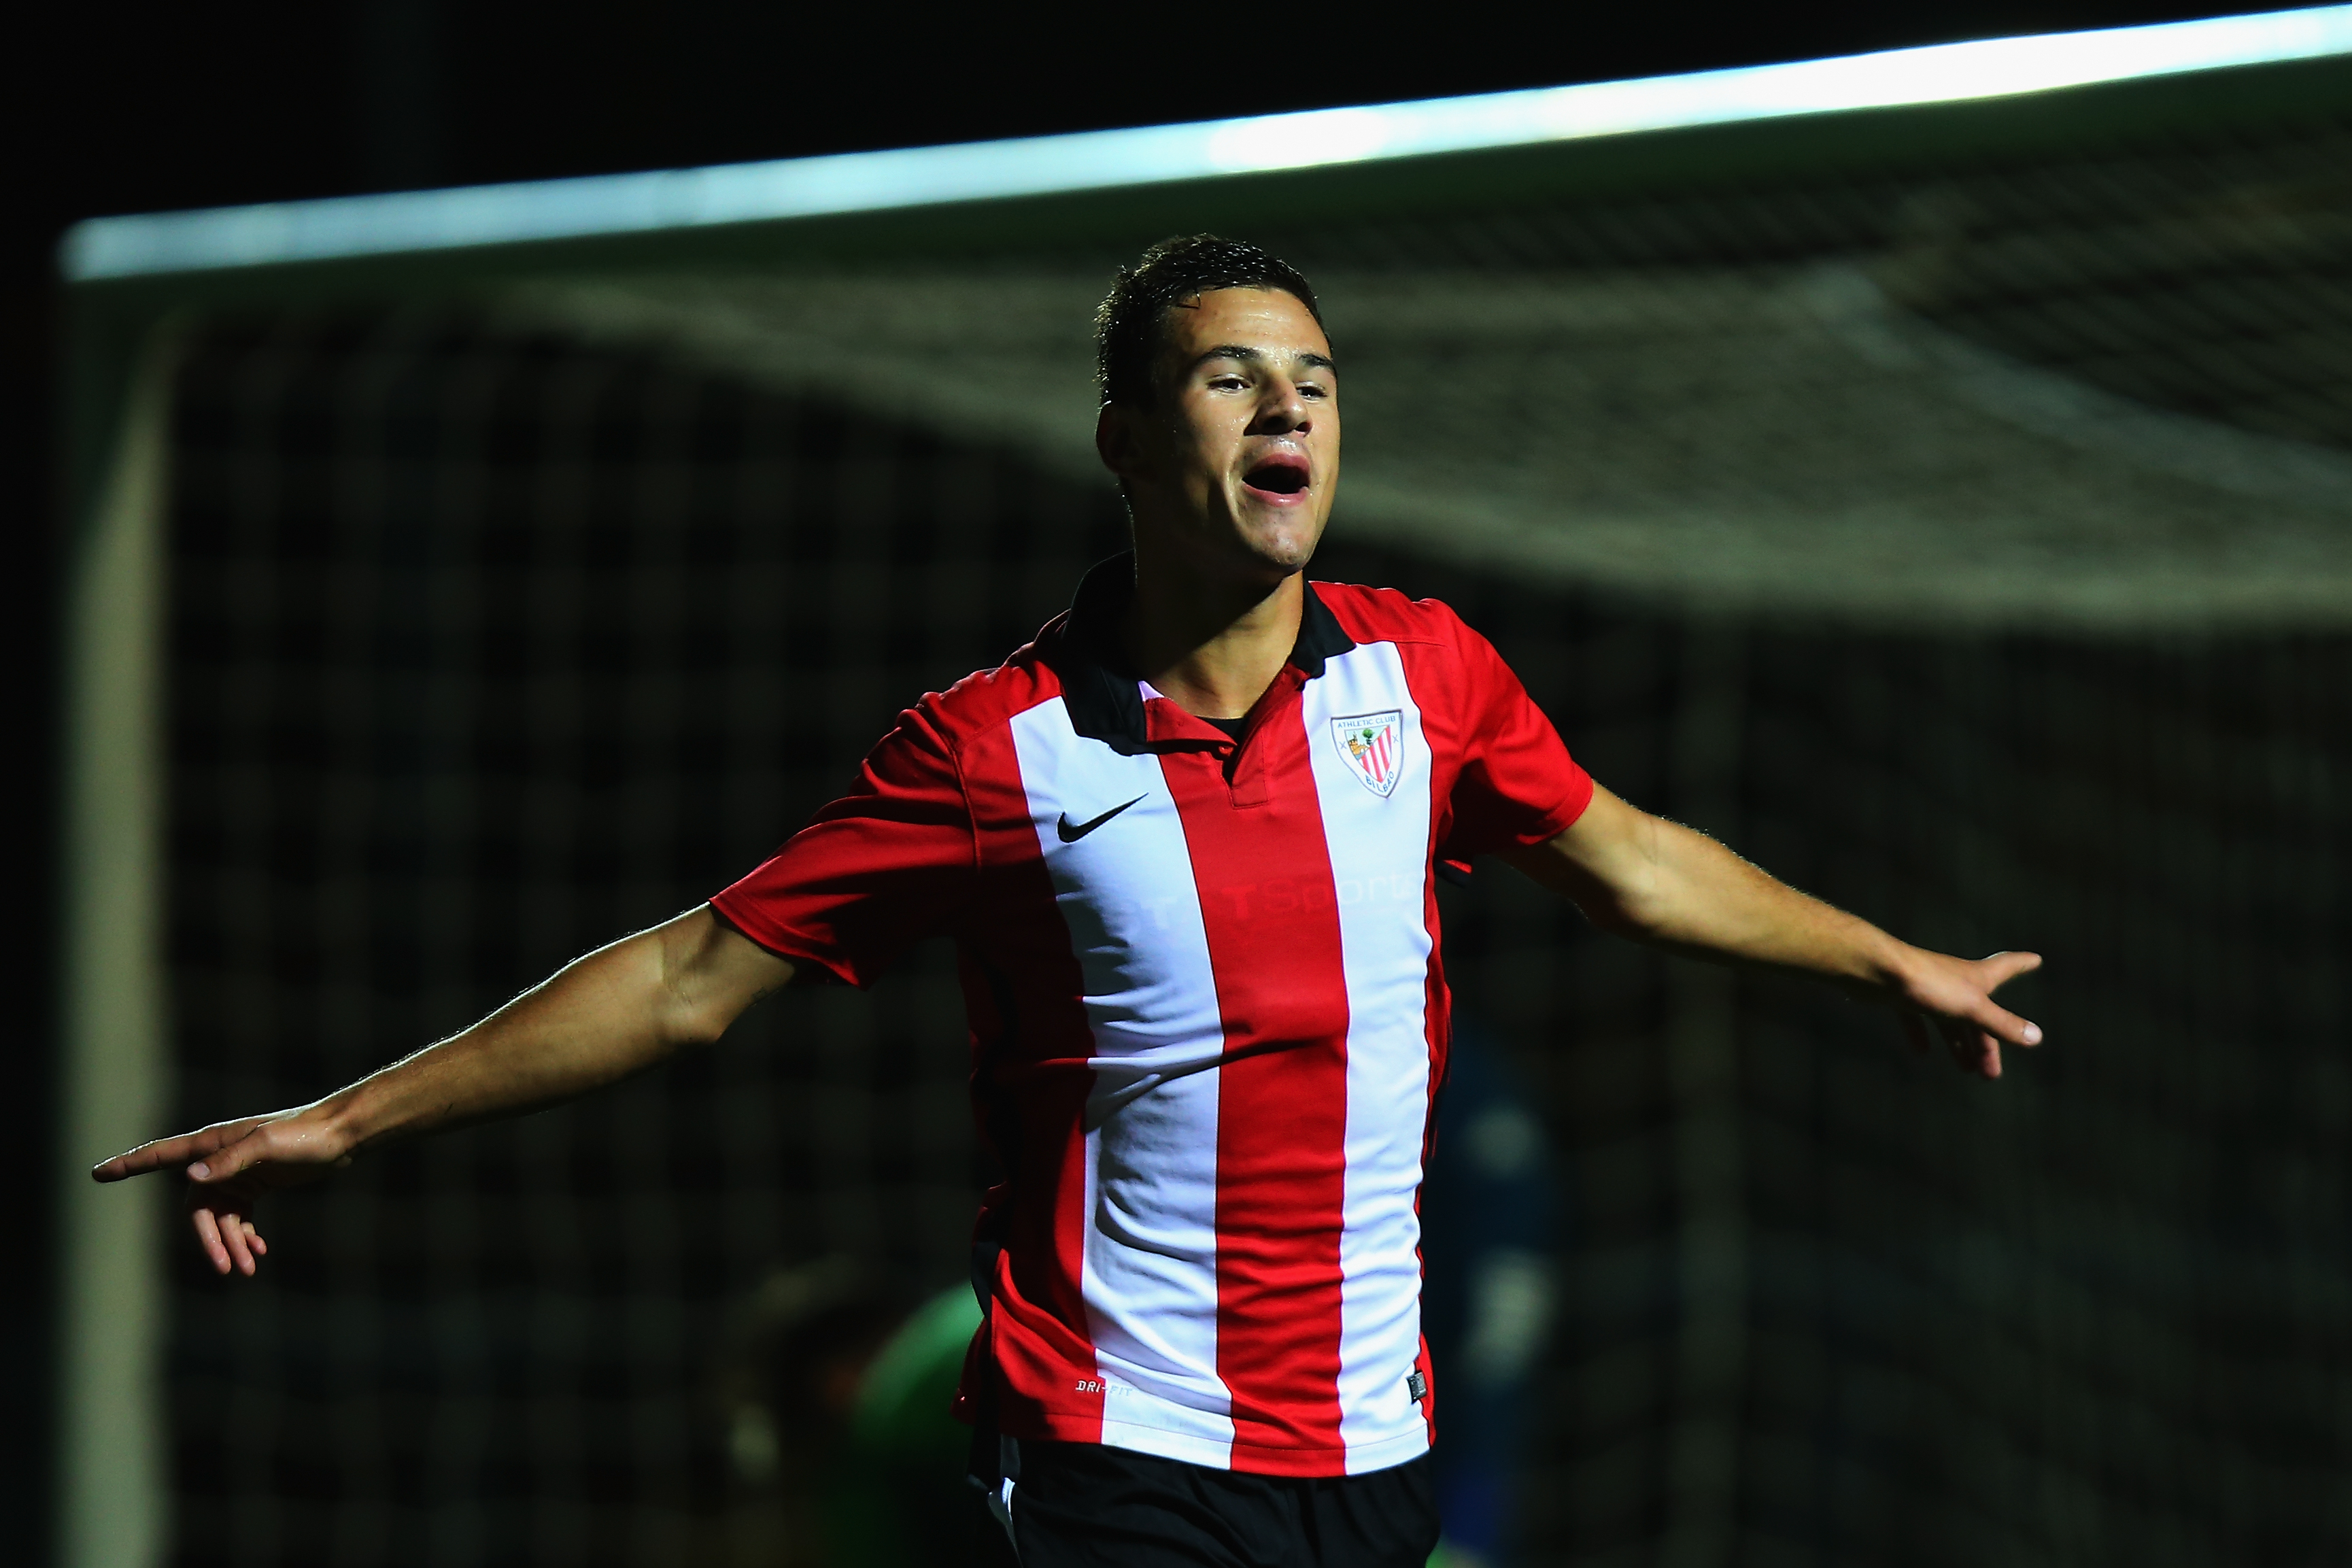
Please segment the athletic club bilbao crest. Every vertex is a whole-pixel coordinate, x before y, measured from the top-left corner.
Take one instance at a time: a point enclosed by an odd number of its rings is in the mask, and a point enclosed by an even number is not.
[[[1391,795],[1402,768],[1402,721],[1399,710],[1335,719],[1331,721],[1334,739],[1341,756],[1367,788],[1383,798]]]

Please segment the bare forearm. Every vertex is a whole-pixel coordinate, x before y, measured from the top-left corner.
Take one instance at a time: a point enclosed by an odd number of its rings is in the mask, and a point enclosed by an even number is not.
[[[389,1066],[321,1102],[318,1109],[333,1124],[350,1149],[509,1113],[522,1112],[588,1091],[653,1065],[687,1042],[673,1037],[646,999],[657,984],[654,933],[643,933],[588,955],[459,1034]]]
[[[1899,989],[1912,949],[1868,922],[1790,888],[1702,834],[1639,811],[1601,791],[1578,826],[1550,843],[1534,846],[1506,857],[1530,877],[1573,900],[1597,926],[1646,943],[1696,956],[1804,973],[1858,989]]]
[[[230,1121],[141,1145],[94,1167],[93,1178],[109,1183],[156,1171],[184,1170],[190,1184],[189,1214],[196,1234],[217,1272],[252,1274],[268,1248],[252,1219],[253,1203],[266,1191],[315,1180],[367,1145],[543,1106],[588,1091],[654,1065],[686,1046],[714,1041],[751,1001],[791,982],[794,966],[729,928],[706,906],[583,957],[475,1026],[309,1106]]]
[[[1510,852],[1505,858],[1540,884],[1569,897],[1599,926],[1646,942],[1698,956],[1814,975],[1895,1007],[1916,1043],[1926,1046],[1929,1026],[1942,1034],[1960,1064],[1989,1078],[2000,1076],[2001,1044],[2037,1045],[2040,1027],[1993,1003],[1991,994],[2009,980],[2040,966],[2039,955],[2007,952],[1972,962],[1912,946],[1854,917],[1787,886],[1703,835],[1639,811],[1600,788],[1580,821],[1549,842]]]
[[[1899,988],[1909,946],[1869,922],[1782,883],[1710,837],[1652,816],[1644,823],[1649,872],[1623,899],[1610,900],[1616,928],[1637,940],[1692,954],[1803,973],[1860,988]]]
[[[761,954],[773,974],[747,977],[726,971],[744,965],[742,956],[717,950],[750,945],[716,925],[706,909],[591,952],[463,1032],[425,1049],[321,1101],[315,1110],[349,1150],[489,1118],[521,1113],[585,1093],[654,1066],[683,1047],[714,1041],[747,1002],[790,977],[790,967]]]

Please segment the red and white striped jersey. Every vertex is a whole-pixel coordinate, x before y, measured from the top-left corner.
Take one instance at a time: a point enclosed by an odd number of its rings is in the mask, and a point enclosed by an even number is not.
[[[1593,786],[1493,648],[1442,605],[1364,587],[1311,584],[1294,656],[1234,739],[1115,668],[1105,653],[1130,588],[1125,556],[1090,573],[1073,608],[1003,666],[923,699],[867,758],[856,788],[712,905],[763,946],[862,986],[912,941],[942,932],[957,940],[971,1026],[975,1107],[1008,1178],[989,1194],[979,1227],[990,1307],[958,1403],[1013,1437],[1103,1443],[1208,1466],[1295,1477],[1368,1472],[1413,1458],[1429,1446],[1434,1406],[1419,1326],[1419,1187],[1448,1029],[1432,874],[1438,863],[1556,836],[1583,811]]]

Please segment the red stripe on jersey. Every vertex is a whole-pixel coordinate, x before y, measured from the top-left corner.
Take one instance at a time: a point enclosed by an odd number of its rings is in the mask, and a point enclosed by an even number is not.
[[[1164,773],[1183,821],[1214,973],[1226,1052],[1220,1071],[1217,1175],[1218,1372],[1231,1391],[1235,1466],[1268,1474],[1328,1475],[1339,1438],[1340,1241],[1345,1172],[1348,1005],[1333,879],[1294,684],[1258,722],[1230,785],[1215,755],[1183,752],[1162,756]]]
[[[989,868],[983,900],[992,937],[984,957],[967,945],[961,966],[973,1030],[972,1089],[981,1129],[1008,1177],[987,1195],[978,1229],[1000,1240],[986,1328],[1003,1392],[995,1418],[1010,1436],[1067,1441],[1100,1441],[1103,1398],[1082,1292],[1086,1205],[1083,1120],[1091,1083],[1092,1033],[1080,1001],[1085,986],[1035,836],[1010,732],[1000,727],[972,739],[961,758],[980,858]]]

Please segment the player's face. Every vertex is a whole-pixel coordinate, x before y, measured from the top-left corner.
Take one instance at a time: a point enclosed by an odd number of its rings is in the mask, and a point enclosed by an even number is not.
[[[1328,340],[1303,303],[1287,291],[1236,289],[1213,291],[1169,310],[1156,376],[1158,396],[1150,410],[1113,410],[1105,426],[1104,456],[1127,482],[1139,529],[1167,529],[1196,561],[1270,582],[1297,572],[1310,559],[1329,514],[1336,486],[1340,433],[1335,371]]]

